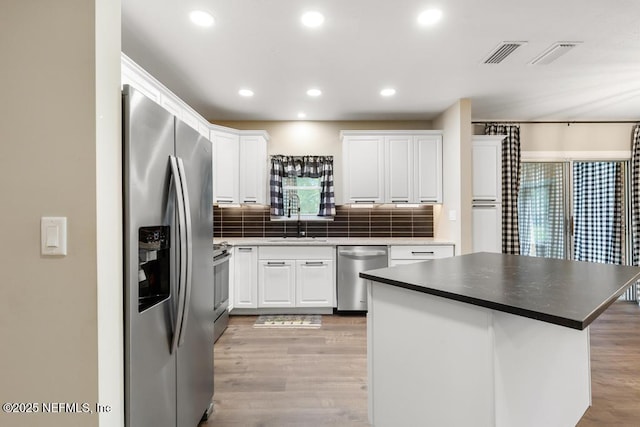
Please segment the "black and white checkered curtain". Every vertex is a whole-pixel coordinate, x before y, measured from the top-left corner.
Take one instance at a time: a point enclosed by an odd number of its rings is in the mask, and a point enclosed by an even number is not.
[[[522,163],[520,191],[518,197],[518,218],[520,234],[520,254],[527,255],[561,259],[565,258],[565,248],[564,229],[565,209],[563,164],[554,162]]]
[[[520,143],[519,126],[494,123],[487,123],[485,126],[485,135],[506,135],[502,142],[502,252],[509,254],[520,254],[518,218],[518,196],[520,181]]]
[[[615,264],[622,264],[622,220],[623,216],[622,201],[623,186],[622,173],[622,166],[620,162],[575,162],[573,170],[574,202],[574,260]]]
[[[270,180],[270,203],[271,207],[270,211],[272,216],[285,216],[283,186],[283,177],[299,177],[320,178],[321,191],[320,198],[320,204],[318,216],[335,216],[335,203],[333,169],[333,156],[291,156],[275,155],[271,157]]]
[[[633,127],[631,146],[631,217],[632,265],[640,266],[640,124]],[[640,281],[636,285],[635,297],[637,298],[640,285]]]

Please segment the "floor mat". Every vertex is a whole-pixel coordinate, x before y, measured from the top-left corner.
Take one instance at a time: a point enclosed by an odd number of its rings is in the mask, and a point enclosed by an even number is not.
[[[254,324],[254,327],[271,328],[321,328],[321,315],[260,315]]]

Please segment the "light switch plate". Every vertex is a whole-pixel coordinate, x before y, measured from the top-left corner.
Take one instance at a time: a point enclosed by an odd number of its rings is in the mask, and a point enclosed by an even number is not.
[[[455,210],[449,210],[448,215],[450,221],[456,221],[457,219],[457,211]]]
[[[41,254],[45,256],[67,256],[67,217],[41,217]]]

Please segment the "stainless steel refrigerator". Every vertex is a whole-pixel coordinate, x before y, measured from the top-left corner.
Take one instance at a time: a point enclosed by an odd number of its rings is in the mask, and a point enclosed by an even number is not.
[[[213,303],[213,235],[211,143],[194,130],[133,88],[125,85],[123,92],[124,255],[125,375],[125,420],[128,427],[195,427],[210,407],[213,393]]]

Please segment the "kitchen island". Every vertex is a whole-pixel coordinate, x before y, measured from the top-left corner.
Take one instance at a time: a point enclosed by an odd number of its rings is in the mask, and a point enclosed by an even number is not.
[[[364,272],[360,276],[369,280],[368,332],[369,418],[373,426],[568,426],[576,424],[590,404],[589,324],[640,277],[640,268],[499,254],[478,253],[462,256]]]

